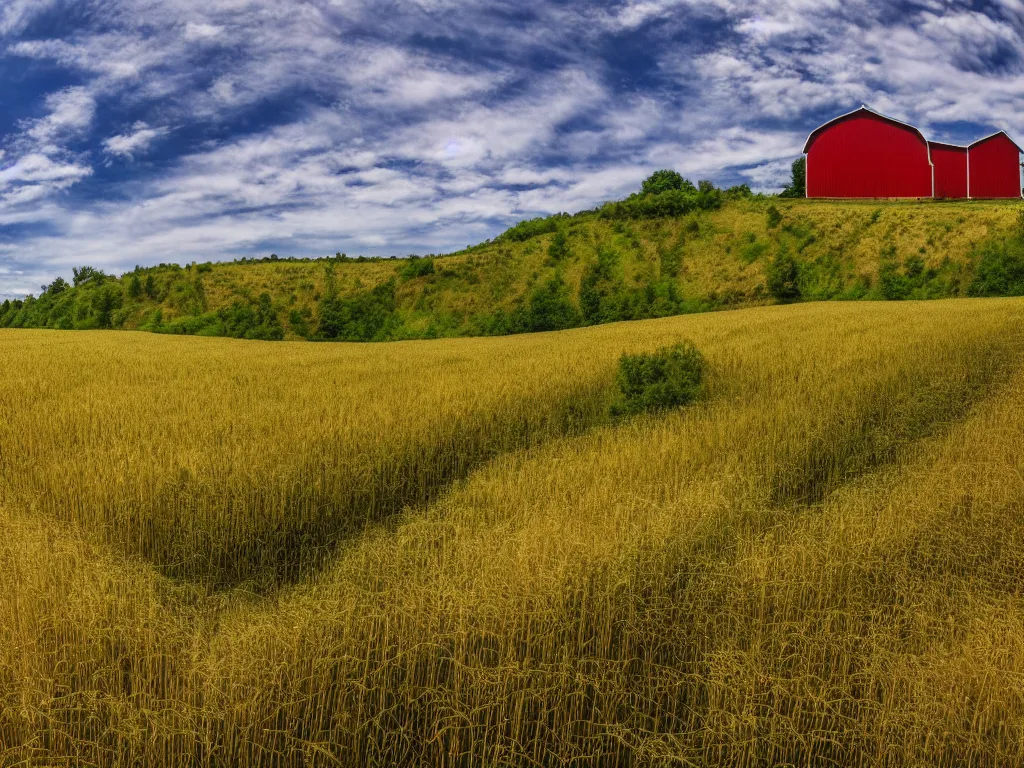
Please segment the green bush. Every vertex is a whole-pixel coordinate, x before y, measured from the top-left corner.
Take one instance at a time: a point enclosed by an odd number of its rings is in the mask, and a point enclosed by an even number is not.
[[[218,335],[257,340],[281,340],[284,336],[284,330],[269,293],[263,292],[257,302],[253,303],[237,300],[228,307],[220,309],[216,314],[216,319],[221,331]]]
[[[786,249],[781,249],[765,270],[768,292],[778,301],[785,303],[796,301],[800,299],[801,295],[799,284],[799,269],[796,262]]]
[[[626,285],[620,273],[619,265],[620,255],[612,249],[603,246],[598,249],[597,260],[588,264],[584,270],[579,289],[579,302],[583,324],[588,325],[671,316],[694,310],[682,297],[672,274],[678,271],[681,256],[675,248],[663,253],[663,269],[669,272],[665,277],[635,285]],[[665,258],[672,260],[666,269]],[[681,251],[681,241],[678,245]]]
[[[1024,296],[1024,239],[1014,239],[1004,241],[991,241],[980,247],[980,257],[974,278],[968,289],[969,295],[978,297],[991,296]]]
[[[681,236],[670,246],[659,246],[660,272],[663,278],[673,278],[677,277],[682,266],[685,243],[685,236]]]
[[[614,251],[605,247],[599,247],[596,261],[587,265],[582,276],[580,288],[580,304],[584,321],[590,325],[608,322],[607,299],[615,290],[615,274],[619,261],[619,255]]]
[[[435,266],[434,259],[430,258],[423,258],[414,256],[409,258],[407,263],[401,271],[400,275],[404,281],[435,274]]]
[[[93,306],[96,313],[96,323],[99,328],[108,329],[114,327],[113,319],[114,313],[122,307],[124,296],[120,286],[115,283],[101,286],[92,296]]]
[[[327,294],[321,302],[318,328],[315,339],[327,341],[382,341],[390,339],[401,324],[396,314],[396,286],[393,279],[368,291],[363,291],[345,298],[340,298],[329,284]]]
[[[556,232],[558,228],[558,221],[564,217],[559,215],[549,217],[539,218],[524,221],[514,226],[501,235],[498,239],[516,242],[523,242],[542,235]]]
[[[623,201],[608,203],[599,210],[602,218],[613,220],[634,219],[648,219],[678,217],[700,210],[715,210],[721,207],[724,197],[722,192],[714,187],[710,182],[701,182],[700,189],[694,188],[692,184],[686,189],[672,189],[658,193],[646,194],[635,194]]]
[[[613,407],[613,414],[620,415],[664,411],[689,404],[701,394],[706,363],[700,352],[688,341],[649,354],[623,355],[619,363],[618,382],[620,397]]]
[[[528,329],[532,332],[554,331],[577,327],[580,323],[580,313],[573,301],[568,287],[561,276],[557,275],[535,289],[530,297],[528,308]]]
[[[740,252],[740,257],[743,262],[749,265],[758,260],[768,249],[768,244],[755,240],[742,248]]]
[[[748,185],[737,185],[726,189],[723,194],[727,200],[743,200],[753,198],[754,194]]]
[[[548,253],[549,259],[556,263],[561,261],[570,255],[570,249],[568,245],[568,239],[563,231],[558,231],[555,235],[548,249]]]

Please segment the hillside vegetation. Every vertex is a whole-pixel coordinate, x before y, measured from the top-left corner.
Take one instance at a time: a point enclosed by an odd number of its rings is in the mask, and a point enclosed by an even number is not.
[[[930,299],[951,297],[1024,295],[1024,216],[1020,202],[834,202],[755,197],[742,188],[722,192],[703,182],[698,189],[679,179],[682,189],[650,187],[628,199],[593,211],[522,222],[495,240],[449,256],[402,259],[353,259],[344,255],[318,260],[269,259],[140,268],[115,280],[87,267],[76,271],[75,285],[56,280],[39,297],[0,303],[0,327],[110,328],[258,339],[373,341],[502,334],[552,330],[771,303],[839,299]]]
[[[672,318],[502,339],[461,339],[379,345],[274,345],[141,334],[0,331],[0,356],[15,361],[0,386],[0,765],[212,766],[929,765],[1003,766],[1024,762],[1024,336],[1024,302],[1016,298],[902,303],[821,303]],[[704,365],[696,403],[667,411],[615,415],[619,387],[699,356]],[[781,206],[784,223],[828,211],[840,228],[873,216],[865,206]],[[923,214],[957,217],[957,206],[886,207],[879,218],[916,215],[921,238],[932,236]],[[696,221],[765,221],[758,201],[747,201]],[[587,227],[616,242],[615,223],[588,219]],[[1002,221],[1010,208],[967,209]],[[687,227],[686,218],[629,227]],[[865,233],[865,261],[878,253]]]

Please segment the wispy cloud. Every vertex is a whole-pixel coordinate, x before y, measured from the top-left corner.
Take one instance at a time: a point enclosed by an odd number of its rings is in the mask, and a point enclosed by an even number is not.
[[[146,152],[156,140],[168,134],[168,128],[152,128],[144,122],[140,121],[135,124],[130,132],[110,137],[102,142],[105,152],[109,155],[126,158],[130,160]]]
[[[27,291],[82,262],[117,271],[141,263],[229,258],[272,249],[280,253],[376,252],[398,254],[452,249],[493,235],[518,217],[585,208],[632,191],[646,173],[670,165],[689,175],[769,190],[781,187],[808,131],[825,118],[865,103],[921,125],[938,138],[961,139],[976,131],[999,127],[1024,136],[1024,6],[1020,0],[892,2],[877,0],[619,0],[602,4],[529,0],[502,6],[478,0],[10,0],[0,5],[0,66],[18,77],[5,104],[16,117],[0,140],[0,295]]]
[[[45,102],[48,113],[42,118],[26,121],[24,137],[42,151],[57,151],[62,140],[79,136],[91,126],[94,118],[96,106],[94,97],[85,88],[73,87],[45,96]]]

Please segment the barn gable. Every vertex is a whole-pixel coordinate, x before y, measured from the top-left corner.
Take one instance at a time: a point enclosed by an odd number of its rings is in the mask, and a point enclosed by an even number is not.
[[[929,145],[922,133],[912,126],[862,107],[858,110],[830,121],[811,134],[804,148],[807,158],[807,197],[816,198],[925,198],[934,196],[934,174]]]

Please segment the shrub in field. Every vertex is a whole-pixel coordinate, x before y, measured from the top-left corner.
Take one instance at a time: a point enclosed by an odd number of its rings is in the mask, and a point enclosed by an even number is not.
[[[681,343],[649,354],[625,355],[619,361],[618,383],[622,398],[613,407],[614,414],[618,415],[667,410],[689,404],[700,395],[704,375],[705,363],[703,356],[691,343]]]

